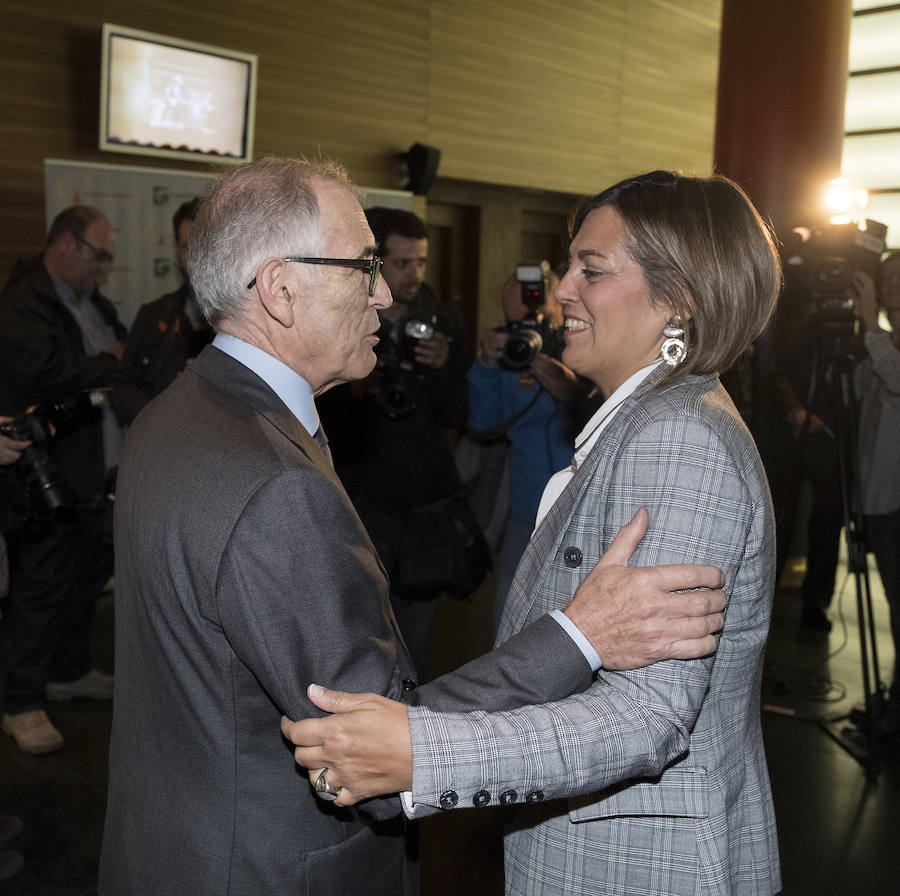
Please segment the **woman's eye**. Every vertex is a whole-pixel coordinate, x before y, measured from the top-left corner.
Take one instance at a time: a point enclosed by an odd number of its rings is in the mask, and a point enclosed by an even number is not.
[[[582,271],[584,278],[590,283],[596,282],[598,280],[603,276],[605,272],[601,271],[584,268]]]

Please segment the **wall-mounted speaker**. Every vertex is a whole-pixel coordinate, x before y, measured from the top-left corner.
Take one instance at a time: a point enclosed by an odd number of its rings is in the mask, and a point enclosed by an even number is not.
[[[415,142],[401,158],[405,164],[407,175],[407,184],[403,187],[417,195],[426,195],[432,186],[436,176],[441,154],[439,149]]]

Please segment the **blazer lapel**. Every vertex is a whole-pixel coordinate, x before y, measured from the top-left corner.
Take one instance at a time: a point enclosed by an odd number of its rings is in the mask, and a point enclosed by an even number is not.
[[[558,607],[542,605],[550,595],[544,593],[543,585],[561,548],[572,519],[589,488],[594,488],[598,493],[595,512],[601,513],[600,501],[608,476],[609,465],[615,460],[623,434],[623,425],[644,394],[653,389],[669,369],[663,365],[650,373],[619,409],[615,418],[601,435],[596,444],[534,533],[521,559],[510,588],[510,593],[497,638],[497,644],[502,643],[525,626],[535,612],[542,613]],[[540,605],[534,606],[539,598],[543,598]]]

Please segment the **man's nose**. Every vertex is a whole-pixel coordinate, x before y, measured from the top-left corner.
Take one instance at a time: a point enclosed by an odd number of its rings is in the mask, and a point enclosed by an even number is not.
[[[387,308],[391,306],[393,302],[392,293],[386,281],[383,277],[379,276],[376,285],[374,293],[370,298],[369,304],[379,308]]]

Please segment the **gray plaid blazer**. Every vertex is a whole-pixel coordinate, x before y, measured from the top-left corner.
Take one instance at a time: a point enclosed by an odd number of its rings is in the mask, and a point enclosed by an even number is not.
[[[761,896],[781,889],[775,823],[760,726],[760,687],[774,579],[774,521],[766,479],[753,441],[717,377],[694,377],[660,390],[654,387],[663,371],[655,371],[624,405],[535,533],[515,576],[498,639],[500,643],[552,608],[563,607],[639,506],[647,507],[651,524],[630,564],[704,563],[724,570],[729,604],[716,655],[698,661],[669,661],[631,672],[602,671],[588,690],[557,702],[501,712],[437,713],[419,706],[410,709],[414,767],[413,802],[422,815],[431,807],[516,805],[505,841],[506,888],[508,894],[691,894]]]

